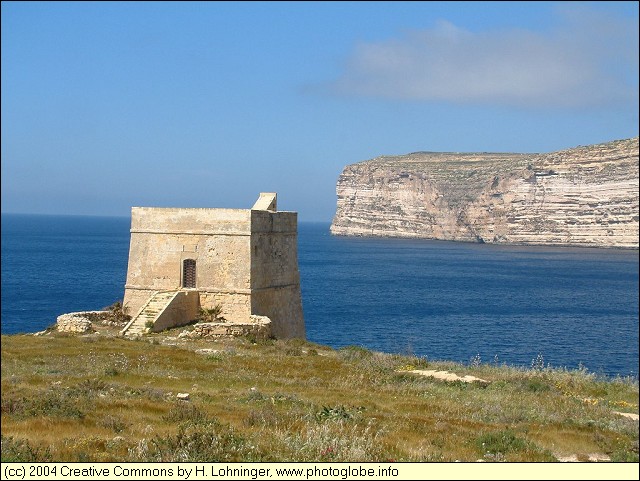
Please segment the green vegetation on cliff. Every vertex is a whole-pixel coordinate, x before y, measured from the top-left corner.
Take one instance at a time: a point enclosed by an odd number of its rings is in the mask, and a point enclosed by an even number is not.
[[[383,461],[536,461],[604,459],[638,462],[638,422],[615,412],[638,412],[638,379],[603,379],[589,372],[551,369],[536,361],[529,370],[475,361],[467,365],[428,361],[422,358],[378,353],[354,346],[337,350],[303,341],[268,341],[255,343],[243,338],[221,341],[186,341],[163,332],[134,341],[97,334],[79,337],[58,334],[2,336],[2,461]],[[408,372],[414,369],[447,370],[488,380],[490,384],[440,381]],[[177,400],[177,393],[189,393],[189,400]]]

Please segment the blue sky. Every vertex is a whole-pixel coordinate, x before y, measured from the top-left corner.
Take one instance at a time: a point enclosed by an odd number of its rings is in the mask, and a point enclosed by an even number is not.
[[[298,211],[300,221],[330,221],[336,208],[335,184],[343,166],[377,156],[422,151],[491,151],[540,152],[638,136],[638,2],[179,2],[2,2],[2,53],[1,140],[2,212],[128,216],[131,206],[250,208],[260,191],[278,191],[280,209]]]

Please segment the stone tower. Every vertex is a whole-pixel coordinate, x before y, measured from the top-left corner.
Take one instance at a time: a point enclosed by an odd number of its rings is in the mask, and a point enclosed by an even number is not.
[[[133,317],[131,326],[152,322],[154,331],[185,324],[195,319],[199,307],[210,308],[220,304],[225,320],[234,323],[248,323],[253,316],[266,316],[271,320],[271,334],[278,338],[305,338],[305,332],[297,257],[297,212],[277,212],[276,193],[262,193],[252,209],[172,208],[132,207],[130,249],[124,303]]]

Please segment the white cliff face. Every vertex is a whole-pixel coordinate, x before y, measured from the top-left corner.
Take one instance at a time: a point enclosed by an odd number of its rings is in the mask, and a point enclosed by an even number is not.
[[[638,248],[639,188],[638,163],[638,138],[634,138],[545,154],[503,154],[417,153],[394,157],[381,157],[345,167],[337,184],[338,204],[331,231],[335,235],[351,235],[409,237],[496,243]]]

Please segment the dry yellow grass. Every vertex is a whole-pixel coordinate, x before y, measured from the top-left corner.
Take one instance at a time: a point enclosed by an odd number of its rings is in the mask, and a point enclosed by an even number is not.
[[[594,453],[616,461],[638,461],[638,423],[613,411],[638,412],[638,383],[636,379],[603,379],[589,372],[545,369],[531,370],[483,364],[472,366],[430,362],[414,357],[382,354],[355,347],[337,350],[301,341],[268,341],[256,344],[244,339],[220,341],[182,341],[169,331],[137,341],[119,339],[105,333],[84,337],[62,336],[2,336],[2,461],[312,461],[554,461],[565,456],[586,459]],[[408,368],[448,370],[460,375],[470,374],[491,381],[489,385],[445,382],[405,372]],[[178,392],[190,393],[189,402],[175,399]],[[216,353],[198,354],[200,348],[216,349]]]

